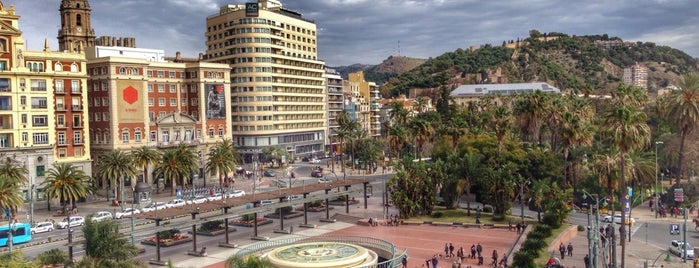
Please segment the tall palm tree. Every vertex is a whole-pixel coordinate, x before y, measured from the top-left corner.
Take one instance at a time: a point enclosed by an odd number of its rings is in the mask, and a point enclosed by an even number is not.
[[[213,171],[217,172],[219,179],[219,186],[223,186],[223,180],[227,174],[233,171],[238,163],[239,157],[230,139],[225,139],[217,144],[205,165],[205,169],[208,173]]]
[[[98,163],[99,163],[96,175],[104,179],[109,180],[114,189],[117,196],[116,200],[123,206],[123,198],[124,182],[125,178],[130,178],[136,175],[137,170],[134,161],[130,154],[120,150],[113,150],[99,158]]]
[[[413,106],[418,113],[424,113],[427,108],[428,103],[426,98],[422,96],[418,96],[415,100]]]
[[[2,165],[0,165],[0,176],[4,176],[8,179],[13,183],[18,185],[22,185],[28,182],[27,177],[28,171],[25,167],[21,165],[17,165],[13,164],[11,160],[7,159],[8,160],[3,161]]]
[[[687,138],[696,128],[699,123],[699,73],[689,73],[684,75],[679,87],[680,89],[671,92],[667,99],[667,120],[679,129],[680,143],[678,153],[678,175],[675,183],[679,184],[680,180],[684,174],[683,169],[683,165],[685,150],[685,142]]]
[[[394,122],[396,124],[403,125],[407,123],[409,115],[409,111],[404,108],[403,103],[397,101],[393,101],[388,104],[389,114],[390,121]]]
[[[539,90],[529,93],[525,93],[519,96],[516,100],[513,113],[517,115],[518,124],[524,141],[534,143],[539,139],[541,126],[547,109],[548,109],[548,103],[549,95]]]
[[[143,146],[135,150],[130,153],[133,160],[135,164],[143,167],[143,179],[145,183],[151,184],[148,175],[148,166],[153,165],[159,161],[162,155],[158,151],[146,146]]]
[[[49,199],[57,199],[62,202],[70,202],[72,208],[75,208],[75,204],[76,200],[86,197],[93,192],[92,182],[90,177],[81,170],[69,163],[55,163],[52,168],[47,171],[46,178],[41,184],[41,188],[43,188]]]
[[[410,121],[409,127],[413,135],[417,151],[416,158],[421,160],[422,156],[422,151],[426,142],[428,142],[435,135],[435,131],[431,124],[425,120],[420,118],[417,118]]]
[[[226,261],[226,268],[272,268],[276,267],[267,259],[262,257],[251,255],[247,255],[249,256],[243,257],[233,256],[228,258]]]
[[[0,175],[0,208],[6,208],[10,210],[14,219],[17,209],[23,205],[24,199],[22,195],[22,191],[20,189],[20,185],[16,183],[12,179],[5,175]]]
[[[574,178],[570,178],[570,169],[568,162],[570,155],[570,150],[579,147],[577,146],[591,145],[593,138],[593,133],[591,125],[586,122],[577,114],[569,112],[563,114],[562,123],[560,126],[560,132],[563,150],[564,166],[564,171],[565,181],[572,181],[573,190],[574,194],[577,193],[577,184]]]
[[[185,178],[191,174],[196,168],[196,154],[183,145],[182,144],[177,147],[168,149],[163,154],[161,160],[156,166],[154,172],[158,176],[162,175],[162,176],[170,180],[171,184],[171,196],[174,196],[178,180],[180,180],[183,186],[185,183]]]
[[[618,148],[620,153],[620,175],[621,190],[626,189],[625,166],[626,162],[625,159],[629,151],[642,147],[650,143],[650,129],[646,122],[646,115],[640,108],[644,103],[644,97],[641,89],[633,86],[628,87],[621,85],[613,95],[613,103],[609,110],[604,114],[604,125],[609,135],[612,145]],[[625,232],[620,232],[621,251],[621,267],[623,268],[625,263]],[[626,211],[621,209],[621,215],[624,220],[626,217]],[[626,222],[622,221],[622,231]]]
[[[396,152],[396,156],[400,159],[400,156],[403,149],[408,142],[409,134],[405,127],[398,125],[391,127],[390,136],[389,134],[388,139],[389,147]]]

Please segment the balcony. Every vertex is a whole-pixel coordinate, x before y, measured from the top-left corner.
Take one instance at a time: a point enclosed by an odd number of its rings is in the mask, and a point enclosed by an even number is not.
[[[64,129],[68,127],[64,124],[57,124],[56,128],[59,129]]]
[[[81,138],[75,138],[74,141],[74,145],[82,145],[84,144],[84,140]]]
[[[78,122],[74,122],[72,126],[74,128],[82,128],[84,127],[83,124],[82,124]]]
[[[11,111],[12,109],[12,105],[8,104],[0,104],[0,111]]]
[[[47,107],[47,105],[45,104],[32,104],[32,109],[46,109]]]
[[[72,88],[71,90],[71,94],[81,94],[82,92],[80,88]]]
[[[61,104],[56,104],[56,111],[66,111],[66,109],[65,105]]]
[[[72,105],[71,107],[72,111],[82,111],[83,109],[82,105]]]
[[[57,146],[62,147],[68,146],[68,143],[64,140],[60,140],[57,142]]]
[[[64,89],[62,88],[56,88],[55,93],[56,94],[64,94],[66,93]]]

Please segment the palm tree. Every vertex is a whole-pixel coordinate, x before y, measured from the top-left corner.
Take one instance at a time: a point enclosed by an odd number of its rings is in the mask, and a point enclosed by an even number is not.
[[[552,183],[550,179],[546,178],[541,178],[543,179],[534,180],[532,185],[529,189],[529,195],[533,203],[537,210],[537,219],[540,223],[541,219],[541,213],[543,209],[542,205],[548,194],[550,190]]]
[[[96,175],[104,179],[109,180],[114,189],[117,194],[117,198],[123,209],[123,198],[124,182],[125,178],[130,178],[136,175],[136,167],[132,157],[127,153],[120,150],[113,150],[99,158],[99,163]]]
[[[577,191],[577,184],[575,179],[570,177],[570,169],[568,163],[570,156],[570,150],[579,147],[577,146],[591,145],[593,138],[593,134],[591,126],[578,115],[574,113],[567,112],[563,114],[562,123],[560,126],[560,132],[563,149],[564,167],[564,176],[566,181],[572,181],[574,195]]]
[[[143,167],[143,179],[145,183],[152,184],[149,180],[147,172],[150,165],[153,165],[159,161],[161,157],[159,151],[154,150],[147,146],[143,146],[135,150],[130,153],[133,160],[135,164]]]
[[[548,95],[540,91],[534,91],[530,93],[525,93],[518,97],[514,107],[514,114],[518,114],[517,118],[521,133],[524,141],[534,143],[539,139],[541,126],[548,106]]]
[[[24,166],[18,165],[13,164],[9,157],[0,167],[0,175],[5,177],[15,184],[20,185],[27,183],[27,178],[28,170]]]
[[[423,113],[427,107],[427,100],[426,98],[422,96],[418,96],[415,100],[413,106],[418,113]]]
[[[401,153],[403,149],[408,142],[409,133],[403,126],[397,125],[392,127],[391,128],[390,134],[388,137],[389,147],[393,149],[396,153],[397,158],[401,159],[400,158]]]
[[[196,168],[196,155],[182,144],[176,148],[172,148],[165,150],[160,161],[156,166],[154,172],[157,177],[161,175],[171,181],[171,196],[174,196],[177,184],[179,178],[184,186],[184,178],[192,173]]]
[[[111,220],[95,222],[97,221],[87,220],[83,229],[85,255],[91,259],[90,261],[98,264],[90,267],[143,267],[141,261],[134,258],[138,253],[138,249],[123,237],[118,231],[119,223]]]
[[[421,160],[422,156],[422,150],[426,142],[430,140],[434,135],[435,131],[431,124],[425,120],[420,118],[417,118],[410,121],[409,127],[412,132],[416,147],[417,151],[416,158]]]
[[[699,73],[687,73],[683,78],[679,85],[680,89],[674,91],[668,96],[667,103],[668,107],[667,116],[668,121],[673,125],[679,129],[680,139],[680,143],[678,153],[678,175],[675,183],[679,185],[681,177],[684,175],[683,169],[683,165],[685,150],[685,141],[689,134],[691,134],[699,123]]]
[[[84,198],[93,192],[91,178],[88,176],[81,170],[69,163],[55,163],[52,168],[47,171],[45,180],[41,184],[42,187],[50,200],[54,198],[62,202],[70,202],[72,208],[75,208],[75,201],[81,198]]]
[[[12,213],[12,217],[14,218],[16,210],[23,205],[24,199],[22,195],[22,191],[20,189],[20,185],[16,183],[10,178],[3,174],[0,177],[0,208],[8,208]]]
[[[62,265],[70,260],[68,252],[62,250],[57,248],[54,248],[43,252],[36,256],[35,262],[43,267],[59,267],[59,265],[63,266]]]
[[[621,85],[613,96],[614,100],[612,106],[605,114],[604,119],[604,126],[609,134],[608,136],[614,146],[618,147],[620,154],[620,174],[621,190],[626,189],[625,166],[626,162],[625,159],[629,151],[636,149],[649,144],[650,140],[650,129],[646,122],[646,114],[639,107],[645,103],[645,98],[641,89],[633,86],[628,87]],[[621,248],[621,267],[623,268],[625,263],[625,232],[620,232]],[[621,209],[621,218],[626,219],[626,211]],[[622,220],[622,231],[626,222]]]
[[[230,139],[225,139],[217,144],[205,165],[205,169],[208,173],[213,171],[217,172],[219,179],[219,186],[223,186],[223,180],[228,173],[234,170],[238,162],[239,157],[236,152]]]

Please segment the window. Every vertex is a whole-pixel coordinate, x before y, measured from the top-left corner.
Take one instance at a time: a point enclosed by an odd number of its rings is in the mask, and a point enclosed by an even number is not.
[[[186,98],[182,98],[181,101],[181,106],[187,106],[187,100]]]
[[[25,96],[21,96],[20,99],[20,103],[23,107],[24,106],[27,104],[27,97]]]
[[[105,121],[109,121],[109,113],[107,112],[103,112],[102,115],[102,120]]]
[[[58,145],[66,145],[66,137],[65,132],[58,132],[57,139],[58,141]]]
[[[74,155],[72,156],[77,157],[82,157],[83,155],[83,148],[79,147],[75,147],[77,148],[74,148]]]
[[[122,131],[122,142],[127,143],[129,142],[129,133],[128,131],[124,131],[123,133]]]
[[[175,72],[171,72],[173,71],[169,72],[169,76],[167,77],[172,78],[176,78]]]
[[[45,97],[32,97],[31,100],[32,104],[32,108],[37,109],[46,109],[47,107],[47,98]]]
[[[48,133],[34,133],[33,136],[33,143],[36,144],[48,144]]]
[[[197,129],[196,132],[196,137],[197,139],[201,139],[202,137],[202,133],[201,129]]]
[[[152,70],[148,70],[147,73],[147,77],[153,77],[153,71]]]
[[[81,93],[81,90],[79,84],[79,80],[71,80],[71,93]]]
[[[67,156],[66,153],[66,149],[64,148],[60,148],[58,151],[58,156],[59,158],[63,158]]]
[[[191,101],[191,105],[193,106],[197,106],[198,104],[198,99],[196,98],[192,98]]]
[[[109,106],[109,98],[107,97],[102,97],[102,105],[106,107],[107,106]]]
[[[65,115],[57,115],[56,118],[57,126],[61,128],[65,127]]]
[[[97,122],[101,121],[101,116],[99,112],[98,112],[94,114],[94,121],[98,121]]]
[[[153,92],[153,85],[152,84],[148,84],[147,86],[148,88],[148,92]]]
[[[132,67],[132,74],[135,75],[139,75],[139,71],[138,68],[134,67],[133,69]]]
[[[81,132],[77,131],[75,132],[74,133],[74,144],[83,144],[83,141],[81,136]]]
[[[170,98],[170,106],[175,107],[173,106],[177,106],[177,102],[176,98]]]
[[[164,142],[168,142],[169,140],[169,131],[165,130],[162,133],[162,141]]]
[[[119,70],[119,74],[123,74],[122,75],[126,74],[126,68],[122,67],[120,67]]]
[[[94,106],[96,107],[100,107],[100,100],[99,98],[95,98],[94,100],[93,98]]]
[[[109,132],[105,132],[104,135],[104,141],[105,143],[109,143],[110,141],[110,136]]]
[[[176,93],[176,86],[171,84],[170,86],[169,84],[169,92],[172,93]]]
[[[154,106],[154,99],[152,98],[148,98],[148,106],[152,106],[150,107]]]
[[[164,107],[165,105],[165,98],[159,98],[158,101],[159,101],[159,105],[160,107]]]
[[[149,112],[149,120],[151,121],[155,121],[155,113],[153,112]]]
[[[35,115],[31,117],[33,122],[32,126],[46,126],[48,125],[47,120],[48,122],[48,116],[44,115]]]
[[[214,129],[212,128],[208,130],[208,133],[210,138],[214,138]]]
[[[224,131],[223,133],[223,128],[219,128],[218,131],[218,133],[219,137],[223,137]]]
[[[163,93],[165,92],[165,88],[163,84],[158,84],[158,91],[159,93]]]
[[[78,72],[78,65],[74,63],[72,64],[71,65],[71,72]]]
[[[30,87],[31,91],[46,91],[46,80],[40,79],[30,79]]]
[[[150,134],[150,140],[151,142],[155,142],[156,141],[157,133],[155,131],[151,131]]]
[[[141,137],[142,135],[140,130],[136,130],[134,133],[134,138],[135,142],[141,142]]]
[[[65,111],[64,101],[63,98],[57,98],[56,100],[55,98],[56,104],[56,110],[63,111]]]
[[[64,93],[64,87],[63,80],[55,80],[55,92],[58,93]]]
[[[96,142],[96,143],[100,143],[101,141],[101,133],[97,132],[99,133],[96,133],[94,138]]]
[[[28,140],[28,133],[26,132],[22,132],[21,136],[22,142],[27,142]]]
[[[162,71],[157,71],[157,77],[159,78],[163,78],[164,76],[164,72]]]
[[[73,127],[76,128],[81,128],[82,126],[82,122],[81,115],[79,114],[74,114],[73,117]]]

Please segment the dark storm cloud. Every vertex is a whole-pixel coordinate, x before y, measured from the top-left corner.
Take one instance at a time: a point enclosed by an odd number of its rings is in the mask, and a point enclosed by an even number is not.
[[[699,6],[694,0],[631,0],[609,1],[500,0],[490,1],[455,0],[287,0],[282,2],[285,7],[302,13],[304,17],[317,22],[319,57],[331,66],[347,65],[354,63],[376,64],[391,55],[400,53],[407,56],[427,58],[458,49],[485,44],[499,45],[504,41],[527,37],[530,29],[537,29],[542,32],[559,32],[575,35],[607,34],[627,40],[653,42],[682,50],[695,57],[699,56]],[[137,46],[145,48],[164,49],[169,56],[181,50],[186,57],[194,57],[205,50],[205,18],[217,13],[220,6],[227,4],[239,4],[249,1],[199,0],[120,0],[91,0],[93,25],[97,35],[130,36],[137,38]],[[15,4],[18,15],[23,16],[20,25],[31,49],[42,49],[44,38],[48,38],[53,49],[57,48],[56,37],[60,22],[58,15],[59,0],[3,1],[6,5]]]

